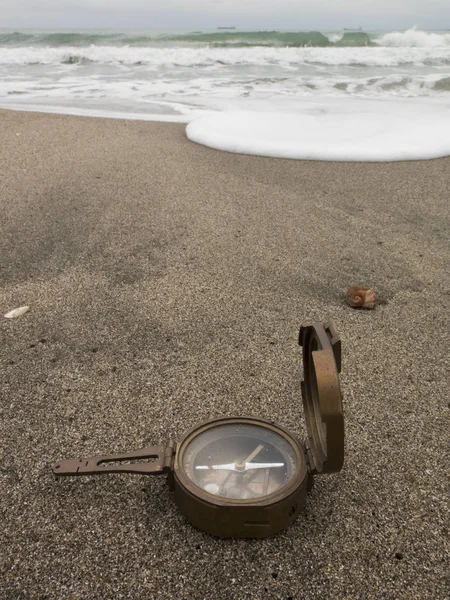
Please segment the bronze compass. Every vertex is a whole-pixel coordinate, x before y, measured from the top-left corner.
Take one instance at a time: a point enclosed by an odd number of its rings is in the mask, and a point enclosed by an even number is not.
[[[301,387],[308,437],[303,443],[281,426],[256,417],[224,417],[202,423],[186,433],[179,440],[120,454],[59,461],[52,469],[56,476],[74,476],[116,473],[129,473],[153,475],[165,474],[181,511],[193,525],[213,535],[224,537],[264,537],[274,534],[287,527],[298,515],[305,503],[306,494],[312,484],[312,475],[340,471],[344,457],[344,426],[339,376],[341,365],[341,344],[332,324],[301,326],[299,338],[303,351],[304,378]]]

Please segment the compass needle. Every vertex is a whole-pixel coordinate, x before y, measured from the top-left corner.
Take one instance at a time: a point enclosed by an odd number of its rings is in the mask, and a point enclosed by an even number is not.
[[[242,467],[238,466],[241,464],[239,460],[234,463],[208,466],[206,465],[198,465],[194,468],[197,470],[224,470],[244,472],[250,470],[265,469],[277,467],[281,467],[285,466],[285,463],[245,463]]]
[[[246,464],[247,463],[251,462],[264,447],[262,443],[255,448],[255,449],[245,460]]]

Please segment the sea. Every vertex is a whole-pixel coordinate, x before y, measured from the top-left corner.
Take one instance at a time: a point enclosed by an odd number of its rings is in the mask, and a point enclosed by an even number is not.
[[[365,100],[377,101],[383,112],[399,111],[399,103],[415,104],[424,113],[439,110],[445,115],[450,114],[450,31],[424,31],[413,28],[405,31],[374,31],[352,30],[326,31],[154,30],[0,30],[0,107],[26,110],[136,119],[189,122],[202,117],[230,111],[239,111],[284,114],[299,114],[326,106],[349,107],[349,111],[359,111]]]

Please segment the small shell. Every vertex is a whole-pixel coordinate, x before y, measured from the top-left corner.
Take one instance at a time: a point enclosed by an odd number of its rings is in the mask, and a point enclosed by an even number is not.
[[[376,295],[373,289],[368,287],[354,286],[347,291],[346,296],[346,301],[348,305],[354,308],[360,308],[375,309]]]
[[[10,319],[16,318],[22,315],[27,312],[31,308],[28,306],[23,306],[21,307],[20,307],[10,311],[4,315],[5,318]]]

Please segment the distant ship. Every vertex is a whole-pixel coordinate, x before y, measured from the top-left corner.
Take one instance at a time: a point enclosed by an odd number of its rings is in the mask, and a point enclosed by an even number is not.
[[[216,28],[219,30],[234,30],[237,28],[234,26],[220,26]]]
[[[362,27],[358,27],[360,28],[344,28],[343,31],[352,32],[357,32],[362,31]]]

